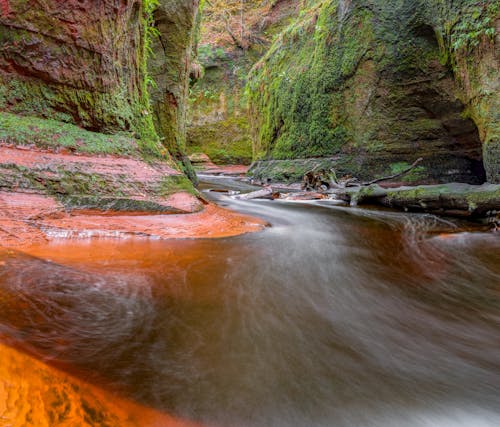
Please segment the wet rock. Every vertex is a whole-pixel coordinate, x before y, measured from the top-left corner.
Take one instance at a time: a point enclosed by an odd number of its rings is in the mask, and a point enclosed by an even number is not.
[[[210,159],[207,154],[201,153],[194,153],[189,156],[189,158],[192,164],[197,165],[202,164],[200,165],[207,164],[212,164],[211,160]]]
[[[161,0],[154,13],[154,20],[155,26],[158,31],[158,37],[153,39],[152,49],[155,53],[148,64],[149,71],[156,84],[151,89],[151,98],[153,103],[154,117],[156,128],[164,144],[174,158],[183,165],[184,170],[191,179],[196,183],[196,177],[186,153],[186,104],[189,92],[189,78],[193,62],[196,35],[198,31],[198,24],[199,0]]]

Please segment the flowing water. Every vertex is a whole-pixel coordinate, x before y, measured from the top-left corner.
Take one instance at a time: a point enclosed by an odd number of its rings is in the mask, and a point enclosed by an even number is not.
[[[0,266],[0,334],[6,342],[102,387],[118,391],[132,400],[177,416],[213,426],[257,427],[274,426],[313,427],[500,426],[500,238],[492,233],[435,234],[429,231],[451,226],[436,217],[339,207],[329,204],[286,203],[277,201],[236,202],[220,196],[220,203],[266,219],[272,226],[261,232],[227,239],[162,241],[87,241],[53,244],[38,257],[16,254],[5,255]]]

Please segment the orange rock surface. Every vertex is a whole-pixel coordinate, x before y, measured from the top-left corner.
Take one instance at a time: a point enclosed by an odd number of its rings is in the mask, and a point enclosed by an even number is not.
[[[122,214],[104,215],[99,212],[66,212],[61,204],[49,197],[35,194],[0,192],[0,244],[5,247],[22,248],[60,238],[116,238],[139,237],[156,239],[226,237],[260,230],[266,225],[263,220],[239,214],[211,204],[206,205],[202,211],[190,214],[146,215],[142,214]],[[197,201],[195,197],[183,192],[173,196],[173,204],[184,207]]]
[[[146,162],[139,159],[106,155],[94,156],[43,150],[33,147],[18,147],[0,144],[0,164],[10,174],[0,194],[0,245],[5,247],[22,248],[60,238],[89,238],[93,237],[110,238],[143,237],[157,239],[184,238],[226,237],[262,229],[266,222],[224,209],[212,204],[203,204],[198,197],[183,191],[172,194],[158,193],[155,189],[160,186],[164,177],[181,175],[166,162]],[[121,211],[72,208],[67,210],[61,202],[52,196],[54,189],[50,191],[44,187],[44,180],[65,178],[60,176],[62,170],[70,174],[84,174],[88,177],[97,174],[107,185],[88,189],[87,193],[74,195],[112,197],[116,194],[127,199],[154,203],[172,208],[170,212],[161,213],[148,211]],[[40,181],[41,187],[18,178],[11,165],[33,172],[36,181]],[[117,182],[121,183],[114,192],[113,187]]]
[[[126,427],[194,427],[198,425],[192,422],[177,419],[169,415],[138,404],[86,383],[0,343],[0,426],[50,427],[99,427],[103,426]]]
[[[160,175],[180,175],[181,173],[171,167],[166,163],[158,162],[151,164],[146,163],[138,159],[108,155],[96,156],[78,154],[74,154],[67,152],[55,152],[37,149],[30,147],[28,148],[8,146],[4,144],[0,144],[0,157],[1,163],[8,163],[29,168],[34,167],[50,167],[54,168],[61,166],[68,170],[73,169],[82,168],[88,173],[112,174],[117,175],[121,173],[127,174],[130,179],[144,181],[148,181],[153,180]]]

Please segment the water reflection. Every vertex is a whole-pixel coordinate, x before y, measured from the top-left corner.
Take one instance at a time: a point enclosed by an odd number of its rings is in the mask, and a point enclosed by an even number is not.
[[[494,234],[461,234],[451,238],[429,237],[426,232],[437,223],[434,217],[340,208],[333,206],[312,207],[299,204],[288,205],[275,202],[229,202],[241,210],[262,216],[274,226],[260,233],[230,239],[168,242],[131,241],[127,242],[99,241],[74,243],[35,250],[33,254],[52,259],[52,263],[28,256],[4,255],[0,275],[0,332],[45,360],[49,360],[110,389],[115,389],[140,402],[188,418],[219,426],[497,426],[500,422],[500,269],[497,258],[500,242]]]

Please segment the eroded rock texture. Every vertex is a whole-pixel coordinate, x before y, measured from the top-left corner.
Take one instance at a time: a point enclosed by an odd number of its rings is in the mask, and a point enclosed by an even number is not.
[[[46,117],[74,123],[90,130],[108,132],[122,130],[141,131],[141,113],[143,100],[141,66],[143,59],[143,44],[142,2],[138,0],[49,0],[43,1],[5,0],[1,2],[0,35],[0,110]]]
[[[487,179],[492,182],[500,182],[499,161],[499,60],[497,35],[499,2],[403,0],[331,0],[324,2],[304,1],[304,13],[280,35],[265,58],[255,66],[249,84],[252,94],[251,110],[255,132],[254,149],[260,159],[291,159],[315,157],[336,157],[332,164],[340,173],[349,173],[364,179],[386,175],[399,171],[419,157],[425,158],[423,164],[405,179],[417,182],[439,182],[456,181],[480,183]]]
[[[156,84],[151,90],[155,119],[156,128],[164,144],[175,158],[184,164],[186,172],[194,177],[187,157],[185,153],[186,125],[186,103],[189,87],[189,78],[192,66],[193,50],[197,28],[199,5],[199,0],[162,0],[154,13],[154,22],[159,34],[152,47],[154,54],[150,61],[149,67],[151,75]]]

